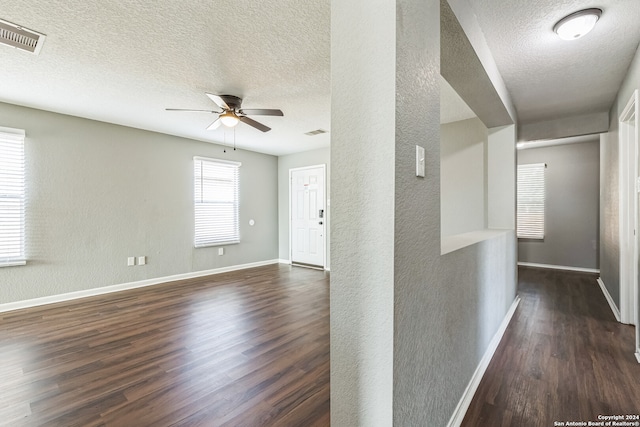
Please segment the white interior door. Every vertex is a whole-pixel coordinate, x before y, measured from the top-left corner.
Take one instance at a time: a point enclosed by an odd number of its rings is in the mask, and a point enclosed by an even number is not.
[[[304,168],[290,169],[290,194],[291,208],[290,223],[291,257],[292,263],[297,263],[325,267],[325,231],[326,223],[325,190],[325,165]]]

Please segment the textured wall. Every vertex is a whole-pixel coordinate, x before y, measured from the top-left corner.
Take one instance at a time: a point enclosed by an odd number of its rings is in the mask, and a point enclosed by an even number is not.
[[[516,122],[517,115],[509,92],[499,71],[494,57],[489,48],[484,32],[479,23],[476,12],[468,0],[448,0],[448,3],[465,33],[467,38],[480,62],[483,70],[489,78],[491,84],[494,88],[500,98],[500,102],[508,112],[512,123]],[[497,106],[498,110],[502,107]]]
[[[0,303],[4,303],[146,279],[252,262],[276,259],[278,255],[277,214],[277,158],[252,152],[227,150],[226,154],[216,145],[6,104],[0,104],[0,126],[26,129],[26,158],[27,192],[26,218],[28,262],[26,266],[0,268]],[[241,161],[240,176],[240,220],[241,244],[225,246],[225,255],[217,256],[217,247],[193,249],[193,159],[194,155]],[[126,267],[126,257],[148,256],[148,264],[144,266]],[[249,219],[255,219],[255,227],[248,226]]]
[[[457,17],[451,12],[442,15],[442,37],[440,46],[441,64],[440,73],[463,99],[487,127],[505,126],[514,122],[498,91],[492,82],[496,80],[489,76],[469,39],[462,28]],[[468,5],[460,7],[461,11],[467,12],[470,8]],[[459,64],[464,64],[463,68]]]
[[[640,89],[640,48],[638,49],[618,94],[610,113],[610,127],[608,133],[601,136],[601,216],[600,233],[601,247],[600,258],[602,279],[615,302],[620,308],[620,260],[619,211],[619,138],[618,131],[619,125],[618,120],[621,113],[635,90]]]
[[[600,191],[599,170],[599,137],[595,135],[591,142],[555,146],[522,150],[518,151],[518,164],[546,163],[545,178],[545,239],[541,240],[520,239],[518,243],[518,261],[525,262],[594,269],[598,269],[599,195]]]
[[[497,328],[515,297],[516,284],[515,259],[516,250],[515,233],[509,230],[498,237],[440,256],[440,147],[438,107],[439,37],[438,1],[399,0],[398,4],[396,101],[395,249],[394,376],[394,426],[445,426]],[[413,168],[416,144],[425,144],[427,177],[423,179],[416,178]],[[441,1],[443,23],[450,22],[453,15],[446,1]],[[460,57],[457,66],[465,67],[464,57]],[[452,32],[442,30],[443,38]]]
[[[330,148],[309,151],[278,157],[278,200],[279,234],[279,259],[290,260],[289,211],[289,170],[295,168],[318,165],[322,164],[326,165],[326,197],[328,201],[331,195],[330,176]],[[326,268],[330,268],[330,206],[326,207],[325,217],[327,240]]]
[[[488,152],[488,130],[478,118],[474,118],[441,125],[441,166],[441,228],[442,236],[447,236],[485,229],[487,225],[486,207],[487,187],[486,159]]]
[[[393,378],[393,303],[394,239],[395,85],[396,2],[383,0],[359,0],[353,1],[331,0],[331,83],[332,87],[331,112],[331,210],[331,281],[330,304],[331,340],[331,425],[335,427],[388,426],[392,424]]]

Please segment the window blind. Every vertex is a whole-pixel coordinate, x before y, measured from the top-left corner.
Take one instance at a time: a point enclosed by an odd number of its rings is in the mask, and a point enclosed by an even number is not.
[[[197,157],[194,157],[195,234],[194,243],[196,248],[217,245],[239,243],[240,239],[239,232],[239,168],[242,163]]]
[[[532,164],[518,165],[517,184],[517,238],[544,239],[545,189],[545,177],[544,175],[546,166],[543,162],[538,164]]]
[[[0,267],[26,264],[24,243],[25,227],[24,205],[25,197],[24,131],[0,128]]]

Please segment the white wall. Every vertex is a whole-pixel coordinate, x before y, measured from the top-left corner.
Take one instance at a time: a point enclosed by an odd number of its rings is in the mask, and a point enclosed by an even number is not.
[[[441,176],[441,206],[442,236],[447,236],[486,229],[487,225],[486,205],[487,191],[487,156],[488,130],[478,118],[467,119],[441,125],[441,162],[440,166]]]
[[[0,103],[0,126],[26,129],[26,174],[27,178],[26,233],[27,266],[0,268],[0,303],[5,303],[135,281],[246,263],[278,259],[277,157],[252,152],[227,150],[217,145],[17,106]],[[194,155],[241,161],[240,176],[240,244],[226,246],[224,256],[217,256],[217,247],[193,249],[193,159]],[[127,256],[148,256],[148,264],[144,266],[126,267]],[[249,219],[255,219],[255,227],[248,226]]]
[[[488,229],[515,229],[516,223],[516,152],[514,148],[516,143],[516,125],[508,125],[489,129],[488,142],[487,171],[487,215]]]
[[[289,213],[289,170],[295,168],[318,165],[322,164],[326,165],[326,197],[328,201],[331,197],[330,162],[330,148],[325,148],[316,150],[309,151],[278,157],[278,208],[279,212],[278,216],[279,220],[279,258],[285,260],[290,260]],[[327,251],[326,258],[326,268],[330,269],[330,205],[327,205],[325,214]]]
[[[331,425],[335,427],[390,426],[393,422],[394,258],[395,129],[396,93],[396,2],[384,0],[353,1],[331,0],[331,189],[331,283],[330,302],[331,344]]]

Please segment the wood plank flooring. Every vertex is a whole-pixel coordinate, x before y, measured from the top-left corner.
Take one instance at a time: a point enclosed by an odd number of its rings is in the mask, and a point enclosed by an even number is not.
[[[543,427],[559,425],[555,423],[600,421],[597,415],[640,415],[640,366],[634,356],[635,336],[634,328],[616,321],[596,281],[597,275],[520,267],[519,272],[519,294],[522,300],[480,384],[462,425],[467,426],[524,426]]]
[[[245,270],[0,314],[0,426],[137,426],[328,426],[329,421],[329,278],[326,272],[280,265]]]

